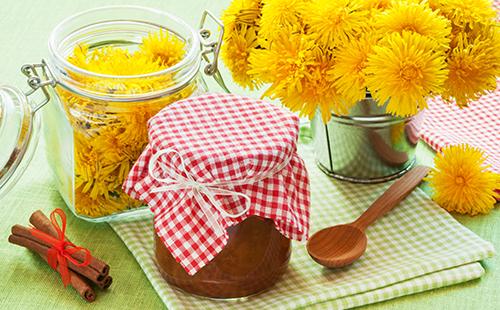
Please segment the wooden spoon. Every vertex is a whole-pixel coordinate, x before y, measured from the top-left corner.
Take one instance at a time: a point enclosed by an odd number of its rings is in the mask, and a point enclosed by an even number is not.
[[[326,228],[319,231],[310,238],[307,244],[307,250],[311,257],[318,263],[329,268],[346,266],[352,263],[360,257],[365,252],[367,244],[367,239],[365,231],[369,225],[373,223],[395,207],[400,202],[415,188],[428,173],[431,168],[424,166],[416,166],[391,185],[388,190],[373,203],[358,219],[351,223]]]

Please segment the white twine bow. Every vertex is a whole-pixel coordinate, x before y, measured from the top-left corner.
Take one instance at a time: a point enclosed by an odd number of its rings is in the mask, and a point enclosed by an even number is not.
[[[149,161],[148,172],[151,178],[164,185],[154,188],[150,191],[154,193],[169,191],[176,191],[182,189],[191,189],[193,193],[194,198],[207,218],[211,226],[219,237],[223,234],[224,230],[210,209],[210,204],[226,217],[235,218],[239,217],[247,213],[251,206],[251,198],[245,194],[235,191],[224,189],[223,187],[244,185],[247,184],[252,184],[274,175],[288,165],[294,153],[289,155],[283,162],[266,172],[256,177],[245,179],[220,182],[211,182],[205,183],[196,181],[192,175],[186,169],[183,158],[178,151],[172,148],[168,148],[159,151],[154,154]],[[235,213],[230,213],[225,210],[215,196],[224,196],[241,197],[245,199],[245,207],[241,212]],[[158,159],[162,156],[167,154],[174,154],[178,156],[181,163],[177,168],[170,168]],[[173,179],[168,177],[164,178],[154,173],[156,164],[163,169],[166,175],[172,175]],[[210,202],[209,205],[203,197],[207,197]],[[179,174],[178,170],[182,171]]]

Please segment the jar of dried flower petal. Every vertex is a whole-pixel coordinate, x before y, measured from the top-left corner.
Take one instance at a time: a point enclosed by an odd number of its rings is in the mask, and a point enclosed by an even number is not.
[[[217,65],[218,41],[210,42],[210,31],[203,29],[195,30],[176,16],[152,9],[133,6],[112,6],[90,10],[63,20],[53,31],[49,40],[50,59],[39,64],[24,66],[22,70],[28,77],[31,90],[25,93],[11,87],[0,87],[0,114],[22,115],[20,124],[16,124],[9,135],[17,137],[9,146],[9,151],[4,160],[0,157],[0,195],[7,190],[26,165],[34,148],[39,125],[42,121],[48,160],[54,174],[58,190],[69,207],[76,215],[91,221],[111,220],[121,216],[140,213],[142,203],[131,198],[122,191],[122,184],[132,166],[148,142],[147,131],[147,120],[170,103],[208,91],[200,71],[204,57],[208,63],[204,70],[206,74],[218,76]],[[43,102],[33,103],[26,97],[36,93],[43,96]],[[6,122],[7,116],[0,118],[0,129]],[[212,14],[204,12],[202,24]]]

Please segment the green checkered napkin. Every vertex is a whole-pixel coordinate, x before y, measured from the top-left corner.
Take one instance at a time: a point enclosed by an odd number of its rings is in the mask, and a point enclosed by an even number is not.
[[[350,308],[479,278],[485,272],[479,261],[493,255],[494,251],[492,246],[461,225],[446,212],[433,203],[423,191],[417,189],[395,209],[370,227],[367,231],[369,241],[366,253],[354,265],[334,270],[328,270],[317,264],[309,257],[304,244],[293,243],[293,252],[288,271],[277,285],[267,292],[243,300],[233,301],[220,301],[196,297],[170,287],[162,278],[153,261],[153,228],[152,219],[147,220],[111,223],[113,228],[126,244],[141,266],[157,292],[169,309],[205,309],[212,308],[265,309],[289,309],[309,306],[313,307]],[[311,233],[328,226],[353,221],[391,184],[362,185],[343,182],[329,178],[320,171],[314,163],[311,150],[302,145],[300,150],[306,162],[311,180]]]

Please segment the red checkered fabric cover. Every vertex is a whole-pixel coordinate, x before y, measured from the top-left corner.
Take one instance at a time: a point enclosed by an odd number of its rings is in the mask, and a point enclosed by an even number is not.
[[[420,134],[422,139],[434,149],[438,151],[445,146],[465,143],[483,150],[488,156],[486,162],[491,166],[491,170],[500,174],[500,87],[496,91],[481,97],[478,101],[470,103],[469,107],[461,109],[454,104],[446,104],[440,98],[435,98],[429,101],[429,106],[425,113],[425,120]]]
[[[229,239],[226,228],[237,224],[249,216],[254,215],[273,220],[276,228],[286,237],[300,241],[307,240],[309,225],[309,181],[304,163],[297,153],[296,145],[298,137],[298,117],[284,109],[266,102],[230,94],[209,94],[179,101],[165,108],[149,121],[149,144],[133,167],[124,185],[124,191],[132,197],[146,202],[154,214],[154,224],[156,232],[174,257],[191,276],[214,258],[224,247]],[[202,194],[195,197],[202,190],[189,180],[214,188],[211,192],[228,191],[239,194]],[[175,178],[184,180],[184,185],[175,185]],[[245,210],[247,200],[244,196],[250,199],[249,209]],[[245,213],[239,217],[229,216],[238,213]],[[169,190],[160,190],[166,183]],[[256,180],[245,185],[245,180]],[[222,227],[222,232],[217,230],[217,226]],[[223,210],[216,208],[217,203]]]

